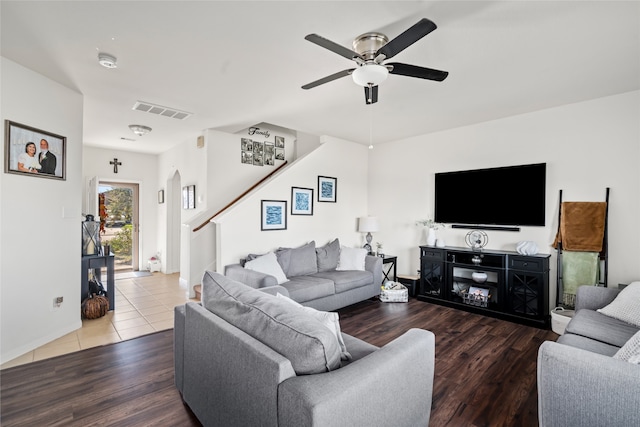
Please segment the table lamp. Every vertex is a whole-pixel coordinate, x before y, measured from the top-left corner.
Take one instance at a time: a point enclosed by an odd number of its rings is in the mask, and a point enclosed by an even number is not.
[[[378,232],[379,228],[377,217],[366,216],[368,217],[360,217],[359,222],[358,231],[363,233],[365,232],[367,233],[366,238],[366,243],[363,247],[367,249],[372,254],[371,240],[372,242],[372,236],[371,232]]]

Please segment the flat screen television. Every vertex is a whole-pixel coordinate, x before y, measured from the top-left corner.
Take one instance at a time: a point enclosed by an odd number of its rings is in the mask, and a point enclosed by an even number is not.
[[[435,211],[434,220],[441,223],[467,225],[524,226],[545,226],[546,163],[522,165],[440,173],[435,173]]]

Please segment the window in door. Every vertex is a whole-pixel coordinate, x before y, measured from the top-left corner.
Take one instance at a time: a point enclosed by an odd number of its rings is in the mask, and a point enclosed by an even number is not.
[[[101,228],[101,241],[103,245],[108,244],[115,257],[115,270],[122,270],[126,269],[139,270],[138,253],[139,232],[138,221],[138,184],[107,182],[100,181],[98,187]]]

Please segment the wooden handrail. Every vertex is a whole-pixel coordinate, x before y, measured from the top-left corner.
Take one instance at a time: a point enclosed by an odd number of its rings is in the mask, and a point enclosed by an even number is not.
[[[201,224],[197,227],[193,229],[193,233],[194,232],[198,231],[208,224],[209,224],[211,220],[226,210],[237,202],[254,189],[271,177],[276,173],[282,168],[287,165],[288,161],[285,160],[283,164],[257,182],[228,204],[217,212],[207,220]]]

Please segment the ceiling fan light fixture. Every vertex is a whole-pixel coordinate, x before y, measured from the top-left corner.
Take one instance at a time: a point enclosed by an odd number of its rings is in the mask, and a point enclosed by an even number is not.
[[[152,128],[148,127],[148,126],[132,124],[133,125],[129,125],[129,127],[133,133],[134,133],[139,136],[143,136],[147,134],[152,131]]]
[[[387,78],[389,73],[388,69],[384,66],[371,63],[373,64],[365,64],[355,69],[352,74],[353,81],[358,85],[363,87],[372,86],[376,86],[381,83]]]
[[[98,60],[99,64],[106,68],[112,69],[117,68],[117,58],[111,55],[104,53],[99,53],[98,56]]]

